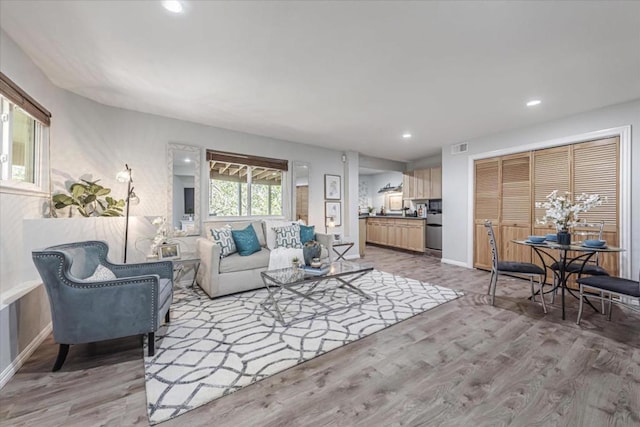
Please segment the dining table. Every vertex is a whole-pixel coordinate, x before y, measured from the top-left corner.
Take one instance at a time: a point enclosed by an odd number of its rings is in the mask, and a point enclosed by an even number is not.
[[[586,245],[581,242],[574,242],[568,245],[564,245],[560,244],[555,241],[546,240],[540,243],[535,243],[528,240],[511,240],[515,244],[530,246],[536,253],[543,265],[545,270],[550,269],[557,279],[555,286],[551,291],[556,292],[556,287],[560,287],[561,293],[562,320],[565,320],[565,292],[569,292],[574,298],[579,299],[567,285],[568,278],[571,273],[567,274],[567,267],[571,264],[575,262],[581,263],[580,273],[592,257],[597,253],[613,253],[625,251],[624,249],[607,245],[599,247]],[[542,254],[553,260],[548,266]],[[553,271],[550,267],[552,263],[557,263],[558,269]],[[589,300],[585,296],[585,300],[594,310],[598,311]],[[570,252],[576,252],[578,255],[569,255]],[[541,298],[545,297],[541,294]]]

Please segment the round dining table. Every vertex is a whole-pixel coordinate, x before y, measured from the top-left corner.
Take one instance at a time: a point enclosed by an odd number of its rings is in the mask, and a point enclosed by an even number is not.
[[[567,274],[567,267],[571,264],[575,262],[581,263],[581,271],[590,259],[597,253],[613,253],[625,251],[621,248],[606,245],[601,247],[587,246],[579,242],[573,243],[569,245],[562,245],[556,242],[546,240],[540,243],[534,243],[528,240],[511,240],[515,244],[530,246],[536,253],[543,265],[545,270],[550,268],[542,254],[544,254],[558,264],[559,269],[551,271],[557,278],[556,286],[561,288],[562,319],[565,320],[565,291],[568,291],[574,298],[579,299],[567,286],[567,281],[569,274]],[[585,296],[585,301],[595,310],[597,310]],[[569,256],[569,251],[578,252],[577,256]],[[555,292],[555,288],[551,291]],[[545,297],[541,294],[541,298]]]

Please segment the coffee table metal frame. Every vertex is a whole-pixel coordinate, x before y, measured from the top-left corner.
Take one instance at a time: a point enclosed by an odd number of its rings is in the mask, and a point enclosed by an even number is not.
[[[261,277],[269,294],[261,304],[262,308],[284,326],[312,319],[320,315],[324,315],[339,310],[361,304],[363,301],[336,307],[332,307],[312,296],[317,293],[323,292],[324,290],[317,290],[318,286],[324,282],[335,280],[338,284],[337,288],[342,288],[361,297],[366,301],[373,299],[360,289],[353,285],[353,283],[373,270],[373,265],[364,265],[348,262],[332,262],[329,272],[324,275],[316,276],[310,275],[302,269],[292,267],[283,269],[261,272]],[[285,321],[280,303],[286,300],[291,300],[297,298],[302,298],[316,304],[324,309],[304,318],[295,318],[289,322]],[[292,295],[283,297],[284,291],[292,293]]]

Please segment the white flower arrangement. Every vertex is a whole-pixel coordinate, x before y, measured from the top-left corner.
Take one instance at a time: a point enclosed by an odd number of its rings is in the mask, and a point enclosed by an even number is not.
[[[578,223],[580,213],[586,212],[597,206],[606,202],[606,197],[602,197],[597,194],[589,194],[583,193],[575,198],[575,201],[572,201],[571,193],[565,192],[563,196],[559,196],[556,189],[546,197],[547,201],[543,202],[536,202],[534,207],[546,209],[545,216],[540,220],[535,221],[540,224],[546,224],[550,222],[556,225],[558,231],[567,231],[569,227]]]

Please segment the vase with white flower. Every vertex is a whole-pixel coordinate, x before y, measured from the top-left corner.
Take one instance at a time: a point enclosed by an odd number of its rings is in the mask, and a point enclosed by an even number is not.
[[[552,223],[556,226],[558,243],[562,245],[569,245],[571,242],[571,236],[569,232],[569,228],[577,224],[581,213],[587,212],[593,208],[606,202],[606,197],[602,197],[597,194],[589,194],[583,193],[577,196],[573,199],[571,193],[565,191],[564,195],[559,195],[557,190],[555,190],[547,196],[545,202],[536,202],[534,207],[546,209],[544,217],[535,222],[542,224]]]
[[[156,233],[151,242],[150,249],[150,256],[157,256],[159,246],[168,243],[167,238],[168,238],[169,230],[167,225],[166,218],[160,217],[156,217],[151,223],[156,226]]]

